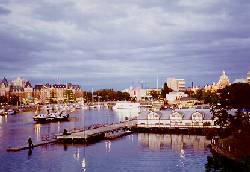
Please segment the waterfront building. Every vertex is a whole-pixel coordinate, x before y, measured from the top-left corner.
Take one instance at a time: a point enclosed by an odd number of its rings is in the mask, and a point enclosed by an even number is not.
[[[67,85],[67,89],[72,91],[73,92],[73,96],[76,101],[82,101],[83,93],[83,92],[80,85],[75,84],[75,85],[71,83],[68,83]]]
[[[183,79],[169,78],[167,80],[167,86],[172,89],[172,90],[177,92],[180,91],[185,91],[186,87],[185,84],[185,80]]]
[[[22,77],[17,77],[15,80],[11,81],[9,96],[10,99],[13,96],[15,96],[19,97],[19,101],[22,103],[29,103],[33,102],[33,89],[31,83],[27,80],[20,78]]]
[[[66,92],[67,88],[65,84],[54,84],[52,87],[51,93],[50,94],[50,98],[55,101],[58,102],[62,102],[60,103],[64,102],[65,98],[66,100],[65,94],[65,90]]]
[[[54,102],[59,102],[61,103],[66,101],[69,102],[74,102],[74,101],[79,99],[79,101],[81,101],[83,96],[81,88],[79,85],[74,85],[70,83],[66,84],[68,85],[62,84],[56,84],[52,85],[48,83],[47,83],[43,85],[35,85],[34,90],[34,95],[36,104],[37,103],[42,103],[42,104]]]
[[[226,74],[226,73],[223,69],[222,74],[219,79],[218,84],[217,82],[218,89],[222,89],[229,85],[230,85],[230,81],[227,75]]]
[[[137,119],[137,126],[140,127],[144,127],[148,128],[153,127],[198,127],[209,126],[214,127],[214,121],[212,118],[212,114],[209,109],[177,109],[173,110],[169,109],[169,110],[160,111],[156,112],[149,112],[145,111],[140,113]]]

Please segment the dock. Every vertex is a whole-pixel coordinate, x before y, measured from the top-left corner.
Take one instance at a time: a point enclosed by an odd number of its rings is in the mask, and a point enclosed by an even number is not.
[[[22,150],[26,150],[30,148],[29,147],[28,145],[22,145],[24,146],[11,147],[7,148],[7,151],[10,152],[17,152]],[[39,143],[33,144],[33,147],[37,147],[50,144],[55,143],[56,143],[56,139],[54,139],[47,141],[43,141]]]
[[[107,136],[107,133],[112,133],[115,131],[130,129],[135,126],[136,126],[137,121],[135,120],[129,120],[131,121],[126,121],[109,125],[87,130],[71,133],[67,135],[60,135],[56,136],[56,139],[58,143],[79,143],[77,144],[86,143],[91,143],[105,139],[105,136]]]

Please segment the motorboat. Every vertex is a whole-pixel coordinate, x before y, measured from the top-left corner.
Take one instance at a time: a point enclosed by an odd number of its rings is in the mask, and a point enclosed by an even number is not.
[[[34,121],[41,122],[46,122],[47,120],[47,114],[38,114],[34,116],[33,117]]]
[[[57,111],[59,112],[55,112],[46,114],[38,114],[33,117],[34,121],[43,123],[44,121],[44,123],[47,122],[59,121],[63,121],[68,120],[69,116],[69,114],[64,111]]]
[[[7,112],[8,115],[14,115],[15,113],[16,112],[12,109],[8,109]]]

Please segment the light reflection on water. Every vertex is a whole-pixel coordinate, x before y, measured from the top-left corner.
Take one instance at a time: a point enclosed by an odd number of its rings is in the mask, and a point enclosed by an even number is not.
[[[3,116],[0,125],[0,149],[1,153],[0,160],[6,163],[0,163],[0,168],[4,171],[187,171],[204,171],[207,156],[210,155],[209,151],[206,147],[208,142],[204,137],[200,136],[163,135],[159,134],[148,134],[144,133],[129,135],[120,139],[112,141],[104,141],[90,145],[67,145],[55,144],[34,148],[32,152],[24,151],[13,153],[8,153],[4,150],[9,146],[22,145],[27,142],[28,136],[32,136],[33,142],[37,142],[48,136],[51,137],[55,134],[62,132],[65,127],[68,130],[76,128],[80,128],[87,127],[93,124],[100,123],[108,123],[117,122],[125,119],[125,117],[132,117],[136,114],[134,112],[128,113],[124,110],[117,112],[107,109],[102,110],[78,111],[72,114],[69,122],[59,122],[44,124],[37,124],[32,121],[33,112],[27,112],[7,117],[7,121]]]

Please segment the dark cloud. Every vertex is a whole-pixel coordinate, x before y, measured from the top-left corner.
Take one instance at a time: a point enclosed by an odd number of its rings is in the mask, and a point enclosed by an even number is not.
[[[94,87],[98,88],[105,87],[124,88],[141,80],[145,80],[147,86],[155,86],[155,79],[158,72],[162,84],[170,76],[185,78],[188,83],[194,82],[200,85],[217,81],[221,71],[226,70],[232,79],[244,76],[249,69],[250,22],[250,3],[246,0],[237,1],[227,0],[209,0],[205,1],[181,0],[173,1],[151,0],[124,1],[112,0],[105,1],[99,0],[70,1],[58,0],[53,1],[45,0],[37,2],[30,0],[20,1],[1,1],[0,12],[0,70],[1,76],[8,76],[12,78],[18,75],[28,78],[35,82],[53,82],[59,76],[63,82],[70,81],[79,83],[88,88]]]

